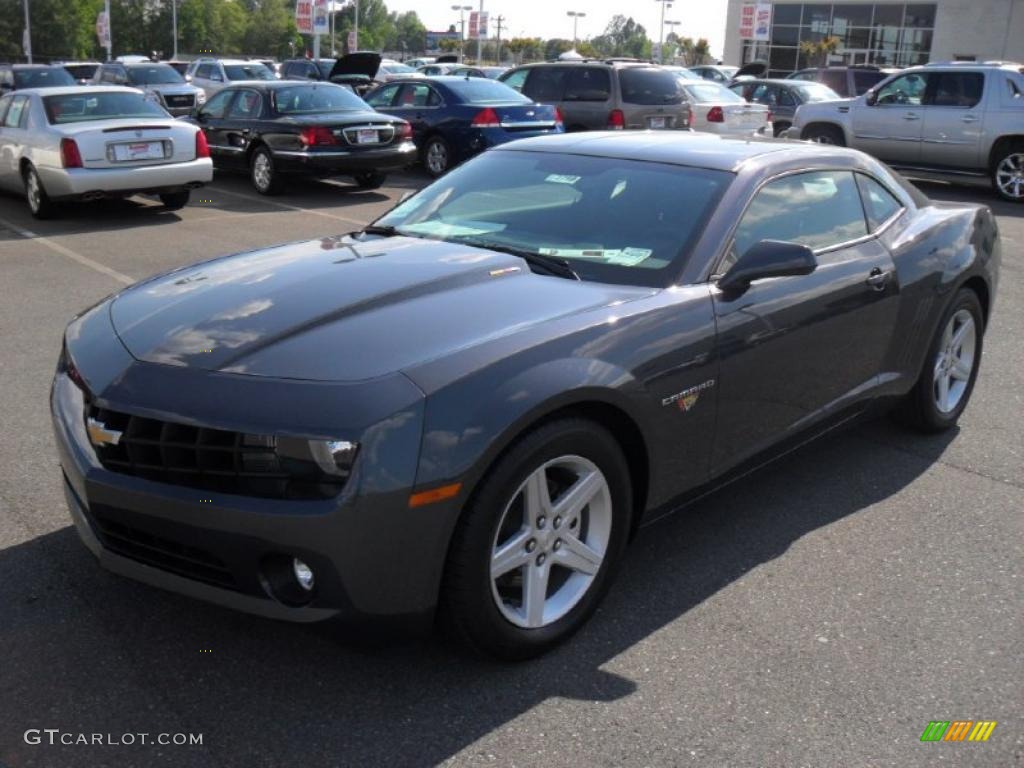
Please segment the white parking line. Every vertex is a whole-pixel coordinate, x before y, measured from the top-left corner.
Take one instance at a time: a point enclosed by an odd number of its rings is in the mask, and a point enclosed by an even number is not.
[[[106,275],[121,283],[128,285],[135,283],[136,279],[115,270],[97,262],[71,249],[32,231],[19,226],[5,219],[0,218],[0,225],[18,234],[27,239],[33,240],[74,261],[93,270]]]
[[[227,190],[220,187],[210,188],[210,192],[214,194],[221,193],[259,203],[263,203],[283,209],[289,210],[321,216],[341,221],[359,226],[363,226],[368,222],[365,220],[358,220],[318,210],[305,208],[288,204],[275,200],[255,196],[243,193]]]

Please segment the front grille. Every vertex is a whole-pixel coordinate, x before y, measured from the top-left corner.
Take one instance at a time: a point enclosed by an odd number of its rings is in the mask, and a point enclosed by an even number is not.
[[[238,585],[229,568],[221,559],[202,548],[177,540],[154,534],[116,520],[113,514],[101,505],[94,504],[89,515],[94,528],[105,547],[113,552],[142,563],[189,578],[229,589],[238,590]]]
[[[189,94],[185,94],[183,95],[166,95],[163,97],[167,106],[171,108],[193,108],[195,96]]]
[[[88,408],[88,417],[100,423],[108,430],[121,433],[116,443],[108,442],[94,447],[101,463],[108,470],[159,482],[218,492],[275,499],[322,499],[334,497],[341,491],[345,479],[311,472],[308,468],[278,454],[278,441],[273,435],[260,435],[214,429],[142,417],[92,406]]]

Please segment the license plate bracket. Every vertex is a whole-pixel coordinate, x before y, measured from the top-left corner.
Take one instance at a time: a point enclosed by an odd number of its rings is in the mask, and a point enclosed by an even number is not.
[[[373,144],[380,143],[378,129],[358,129],[356,136],[357,144]]]
[[[649,118],[649,127],[652,129],[665,129],[667,126],[667,118],[664,116],[655,116]]]
[[[142,160],[158,160],[167,158],[167,147],[165,142],[161,140],[154,140],[116,143],[112,145],[112,159],[117,162],[128,162]]]

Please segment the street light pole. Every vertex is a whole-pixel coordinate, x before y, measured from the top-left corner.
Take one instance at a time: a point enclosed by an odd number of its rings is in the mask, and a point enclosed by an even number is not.
[[[665,20],[664,25],[670,27],[670,35],[675,32],[675,27],[680,26],[681,22],[677,20]],[[664,59],[663,53],[661,58]],[[678,42],[678,35],[677,40]]]
[[[30,18],[28,0],[23,0],[24,20],[23,43],[23,51],[27,58],[27,63],[33,63],[31,40],[31,35]]]
[[[577,28],[578,19],[586,16],[585,12],[568,11],[567,15],[573,18],[573,47],[576,48],[578,39]]]
[[[665,16],[665,7],[671,7],[672,0],[655,0],[661,4],[661,21],[659,33],[659,53],[658,57],[659,63],[663,63],[663,55]]]
[[[178,39],[177,16],[177,4],[178,0],[171,0],[172,4],[172,20],[173,50],[172,59],[177,61],[178,55]]]
[[[484,0],[479,0],[478,24],[477,29],[476,63],[476,66],[481,66],[482,54],[482,38],[480,30],[480,25],[483,19]]]
[[[358,38],[359,34],[359,0],[354,0],[354,9],[355,11],[354,16],[353,39],[354,44],[353,48],[354,52],[359,50]]]
[[[472,11],[472,6],[468,5],[452,5],[451,8],[460,12],[460,40],[458,57],[460,62],[463,60],[465,36],[465,11]]]

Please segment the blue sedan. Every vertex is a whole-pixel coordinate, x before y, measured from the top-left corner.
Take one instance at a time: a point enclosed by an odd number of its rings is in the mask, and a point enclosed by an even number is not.
[[[426,170],[434,177],[441,176],[455,165],[490,147],[521,138],[564,132],[561,116],[556,107],[536,103],[502,83],[480,78],[441,76],[391,81],[365,96],[365,100],[378,111],[400,117],[412,124],[414,137]]]

